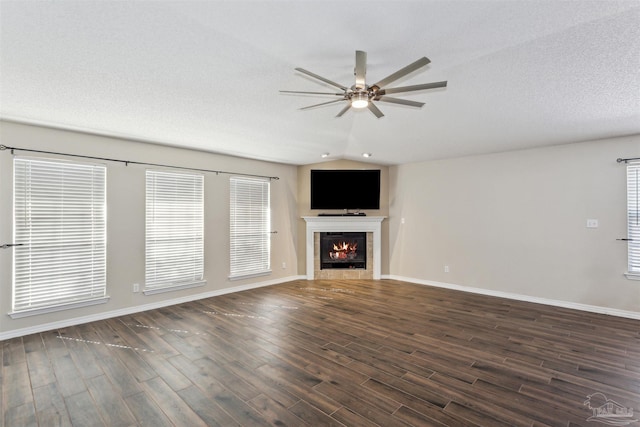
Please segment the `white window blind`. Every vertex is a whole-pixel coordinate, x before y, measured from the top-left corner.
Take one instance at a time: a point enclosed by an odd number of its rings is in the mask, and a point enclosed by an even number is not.
[[[627,166],[627,211],[628,233],[628,269],[628,276],[636,276],[632,278],[640,278],[640,162],[630,162]]]
[[[230,177],[230,278],[234,279],[270,273],[270,181],[241,177]]]
[[[203,175],[147,170],[146,175],[146,253],[145,293],[147,294],[202,284],[204,265],[204,216],[203,193]]]
[[[100,165],[42,159],[15,157],[14,162],[14,243],[21,245],[14,247],[13,312],[17,313],[55,307],[62,308],[79,302],[106,298],[106,232],[105,167]]]

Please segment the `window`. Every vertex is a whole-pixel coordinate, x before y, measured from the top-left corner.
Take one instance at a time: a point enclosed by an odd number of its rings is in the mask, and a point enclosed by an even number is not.
[[[12,317],[17,317],[106,302],[106,215],[105,184],[106,168],[101,165],[41,159],[15,157],[14,162],[14,241],[18,246],[14,247],[13,270],[13,290]]]
[[[203,285],[204,257],[204,245],[203,175],[147,170],[146,175],[146,253],[145,294],[150,294]]]
[[[628,271],[627,276],[628,278],[640,280],[640,162],[629,162],[627,166],[627,211],[628,233]]]
[[[231,177],[230,182],[230,279],[237,279],[266,274],[270,273],[270,185],[269,181],[258,179],[239,177]]]

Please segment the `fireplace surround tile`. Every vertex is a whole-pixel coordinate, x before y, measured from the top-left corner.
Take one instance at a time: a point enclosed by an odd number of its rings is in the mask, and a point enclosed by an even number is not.
[[[320,269],[320,232],[314,232],[314,278],[322,280],[334,280],[357,279],[373,279],[373,251],[372,247],[373,241],[373,232],[366,232],[367,248],[366,259],[367,269]]]

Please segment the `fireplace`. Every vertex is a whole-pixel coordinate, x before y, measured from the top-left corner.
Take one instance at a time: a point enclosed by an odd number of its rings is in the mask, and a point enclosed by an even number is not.
[[[367,265],[367,243],[366,232],[320,232],[320,269],[366,269]]]
[[[303,217],[306,224],[306,276],[308,280],[334,280],[367,279],[381,280],[381,224],[386,217],[380,216],[356,216],[348,217],[342,216],[338,217],[328,216],[307,216]],[[321,232],[365,232],[367,237],[366,250],[366,269],[330,269],[320,270],[320,236]]]

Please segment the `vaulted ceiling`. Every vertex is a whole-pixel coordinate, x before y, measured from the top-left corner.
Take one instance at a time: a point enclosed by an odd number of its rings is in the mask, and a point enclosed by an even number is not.
[[[567,143],[640,133],[640,3],[636,1],[350,1],[5,1],[0,1],[0,118],[298,165],[320,162],[322,153],[330,153],[328,159],[354,159],[383,164],[396,164]],[[335,92],[335,88],[294,70],[298,66],[349,87],[354,84],[355,50],[368,52],[367,82],[372,83],[426,55],[433,62],[394,83],[393,87],[448,80],[447,88],[419,91],[393,96],[426,103],[421,109],[378,103],[385,116],[379,119],[367,110],[350,110],[340,118],[335,117],[343,105],[338,103],[303,111],[299,108],[327,101],[332,97],[285,95],[278,90],[326,91]],[[363,151],[374,154],[367,161],[361,157]]]

